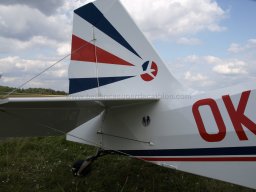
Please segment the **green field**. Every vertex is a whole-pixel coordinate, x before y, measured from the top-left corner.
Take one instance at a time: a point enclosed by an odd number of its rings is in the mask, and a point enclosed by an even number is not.
[[[95,148],[66,141],[64,137],[49,137],[45,138],[40,138],[10,139],[0,142],[0,192],[21,191],[76,191],[99,192],[104,191],[109,192],[142,192],[150,191],[154,192],[163,191],[197,191],[209,192],[232,191],[244,191],[248,192],[253,190],[230,184],[169,169],[127,157],[118,155],[108,155],[101,158],[94,162],[88,175],[83,178],[77,178],[73,177],[70,170],[73,162],[78,159],[83,159],[87,156],[95,153]]]
[[[19,89],[14,88],[5,86],[0,86],[0,99],[2,99],[6,97],[7,95],[13,91],[15,91],[8,97],[34,97],[51,96],[55,96],[66,95],[68,94],[63,91],[56,91],[51,89],[37,88]]]

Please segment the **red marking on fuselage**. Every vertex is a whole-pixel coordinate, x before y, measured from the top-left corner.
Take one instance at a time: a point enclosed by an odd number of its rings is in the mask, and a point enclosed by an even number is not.
[[[244,113],[245,113],[245,109],[248,102],[249,96],[251,91],[246,91],[241,94],[241,97],[237,108],[236,110],[229,95],[226,95],[222,97],[223,100],[228,112],[233,125],[239,139],[242,140],[248,140],[248,138],[246,135],[242,125],[243,125],[256,135],[256,124],[249,119]]]
[[[197,126],[200,134],[203,139],[209,142],[216,142],[220,141],[224,139],[226,134],[226,127],[221,115],[219,109],[215,100],[211,99],[205,99],[197,101],[193,106],[192,109]],[[212,112],[214,118],[217,124],[218,129],[218,133],[214,134],[210,134],[206,131],[200,112],[198,108],[202,106],[209,106]]]
[[[211,99],[207,98],[209,99],[203,99],[198,101],[193,104],[192,110],[199,132],[199,133],[204,140],[208,142],[217,142],[221,141],[225,138],[226,132],[226,127],[224,122],[217,104],[215,100]],[[256,135],[256,123],[255,123],[244,114],[248,101],[251,91],[246,91],[241,94],[241,95],[237,109],[236,110],[231,99],[229,95],[226,95],[222,97],[222,99],[224,103],[235,131],[240,141],[247,140],[248,140],[248,138],[245,133],[244,128],[245,127],[249,129],[250,131]],[[211,110],[218,129],[218,133],[214,134],[209,134],[206,130],[200,113],[199,108],[202,106],[209,106]]]

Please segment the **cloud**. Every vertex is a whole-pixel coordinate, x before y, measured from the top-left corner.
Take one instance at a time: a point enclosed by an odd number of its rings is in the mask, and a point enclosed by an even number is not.
[[[4,74],[0,81],[1,85],[17,86],[41,71],[65,55],[70,53],[70,42],[72,23],[72,10],[86,3],[86,0],[68,1],[62,0],[51,5],[53,7],[46,11],[47,4],[42,6],[39,4],[49,2],[49,7],[55,0],[44,1],[14,0],[5,0],[0,2],[0,74]],[[122,0],[122,2],[134,18],[144,33],[153,40],[163,40],[170,39],[179,44],[192,45],[200,45],[202,42],[194,36],[200,32],[218,32],[226,29],[221,25],[221,21],[227,16],[227,12],[220,7],[215,0],[159,0],[155,1],[151,0]],[[191,88],[199,90],[209,90],[232,85],[245,80],[248,76],[252,76],[252,71],[250,67],[253,63],[247,59],[232,56],[235,52],[240,53],[250,50],[255,50],[256,39],[250,39],[243,44],[230,45],[229,51],[231,58],[222,58],[217,56],[209,55],[204,56],[192,55],[178,59],[173,63],[171,69],[176,76],[186,85]],[[67,68],[69,61],[66,60],[30,83],[28,86],[44,87],[48,87],[60,90],[67,90],[68,82]]]
[[[247,72],[246,68],[247,66],[246,62],[242,60],[231,58],[225,59],[214,56],[203,56],[199,57],[195,57],[197,58],[193,61],[197,60],[197,62],[204,62],[205,64],[209,64],[213,65],[212,70],[213,71],[220,74],[227,75],[237,75],[246,74]]]
[[[0,3],[0,5],[24,5],[33,8],[35,8],[44,14],[48,15],[55,14],[57,9],[63,5],[64,1],[65,0],[49,0],[45,1],[29,0],[1,0]],[[14,15],[18,16],[15,14],[14,14]],[[10,13],[12,13],[11,11]]]
[[[193,74],[189,71],[188,70],[185,74],[185,80],[194,81],[204,81],[208,79],[207,76],[200,74],[202,73]]]
[[[49,57],[47,58],[55,57],[57,61],[59,57],[71,53],[68,45],[71,41],[72,25],[72,16],[67,14],[72,14],[72,7],[68,7],[66,3],[56,11],[56,15],[44,15],[38,10],[29,6],[22,5],[18,4],[12,4],[8,6],[0,4],[0,50],[0,57],[16,56],[35,59],[36,58],[42,58]],[[17,14],[9,14],[14,12]]]
[[[245,61],[237,59],[231,58],[224,59],[219,57],[213,56],[212,55],[204,56],[191,55],[181,59],[183,63],[192,64],[199,66],[204,66],[202,67],[207,68],[214,72],[225,75],[237,75],[246,74],[247,72],[247,65]]]
[[[57,51],[58,55],[63,56],[67,55],[71,53],[71,44],[69,43],[62,43],[58,45]]]
[[[219,21],[226,17],[226,13],[215,1],[209,0],[159,0],[155,1],[151,0],[136,0],[136,4],[134,0],[120,0],[128,10],[140,27],[146,34],[146,35],[152,39],[160,39],[175,38],[180,36],[184,36],[194,34],[203,31],[209,31],[213,32],[222,31],[226,29],[218,23]]]
[[[55,46],[57,42],[46,37],[40,36],[34,36],[28,41],[23,41],[15,39],[10,38],[6,38],[0,37],[0,44],[1,44],[0,48],[0,52],[5,53],[3,52],[10,53],[10,52],[14,53],[16,52],[29,50],[38,47],[42,48],[44,46],[50,48],[48,47],[53,47]]]
[[[46,12],[39,1],[33,1],[30,5],[30,1],[11,1],[8,3],[4,1],[0,3],[0,73],[2,77],[0,80],[0,85],[14,86],[15,87],[19,86],[45,69],[53,63],[70,53],[70,42],[71,36],[73,7],[71,1],[63,1],[57,2],[55,8]],[[27,87],[38,87],[53,88],[59,90],[63,90],[67,91],[68,87],[68,67],[69,61],[67,58],[65,61],[55,66],[28,84]],[[51,5],[51,1],[44,1],[47,2]]]
[[[206,88],[204,87],[208,87],[214,84],[215,82],[212,80],[207,77],[209,76],[204,75],[199,72],[192,73],[194,72],[190,71],[186,71],[184,75],[184,80],[183,82],[186,86],[195,91],[198,90],[198,86],[200,88],[199,91],[199,93],[202,93],[200,92]],[[197,86],[194,85],[197,84]]]
[[[0,6],[0,26],[1,30],[0,32],[0,36],[8,38],[18,39],[24,41],[30,40],[34,36],[44,36],[51,39],[55,39],[61,41],[68,39],[71,34],[71,26],[66,24],[68,19],[64,16],[66,15],[48,16],[44,15],[40,12],[38,10],[27,7],[22,5],[4,6]],[[9,14],[14,13],[16,14]]]
[[[58,1],[54,0],[44,1],[20,0],[4,0],[0,2],[0,35],[2,42],[11,41],[11,45],[18,44],[18,47],[25,47],[35,37],[44,37],[47,41],[52,40],[60,42],[64,45],[70,43],[70,38],[71,34],[73,9],[91,1],[91,0],[66,1],[62,0]],[[178,35],[184,34],[187,35],[193,33],[199,29],[210,29],[210,25],[218,25],[218,20],[222,18],[226,13],[214,2],[207,0],[196,0],[193,4],[186,0],[181,1],[175,0],[161,0],[157,1],[149,0],[138,0],[135,4],[133,0],[122,0],[126,8],[131,11],[132,15],[138,22],[140,26],[146,34],[157,39],[162,37],[165,38],[171,37],[174,33]],[[179,44],[194,45],[200,44],[200,40],[182,35],[177,41]],[[7,50],[12,48],[16,51],[16,46],[9,46],[5,43],[3,47]],[[59,54],[67,51],[61,50],[60,48],[56,51]],[[45,14],[44,10],[48,10],[53,15]],[[184,32],[175,31],[176,28]],[[20,40],[15,43],[15,39]],[[205,14],[209,14],[207,18]],[[49,47],[52,47],[51,42]],[[66,45],[66,50],[68,50]]]
[[[64,43],[66,42],[59,42],[55,40],[49,39],[47,37],[38,36],[34,36],[31,40],[27,41],[23,41],[15,39],[8,38],[4,38],[0,37],[0,59],[2,54],[4,56],[2,57],[15,56],[19,56],[23,57],[25,54],[27,59],[28,57],[32,59],[39,58],[37,59],[44,58],[50,58],[58,60],[62,57],[69,55],[71,52],[71,46],[70,42]]]
[[[248,39],[246,43],[241,45],[242,44],[233,43],[229,46],[228,51],[231,53],[240,53],[253,50],[255,51],[256,49],[256,39]]]
[[[24,59],[17,56],[9,56],[11,57],[0,58],[0,74],[2,74],[2,78],[0,80],[0,85],[6,85],[10,86],[17,87],[41,72],[48,67],[52,65],[56,61],[48,60],[38,60]],[[59,90],[63,90],[67,91],[68,81],[68,65],[65,61],[56,65],[48,71],[26,85],[26,87],[35,87],[54,88]]]
[[[186,45],[200,45],[202,43],[199,39],[195,38],[192,38],[183,37],[179,38],[176,42],[179,44]]]
[[[223,58],[211,55],[203,56],[194,55],[190,55],[185,57],[178,59],[170,65],[171,72],[177,77],[177,79],[181,81],[185,86],[195,90],[203,91],[214,90],[235,85],[240,83],[249,81],[253,75],[253,70],[249,70],[251,66],[245,61],[240,59],[232,58]]]
[[[234,53],[238,53],[243,51],[245,49],[238,44],[234,43],[232,43],[228,49],[229,52]]]
[[[222,61],[221,64],[219,64],[213,67],[213,70],[214,72],[226,75],[246,74],[247,72],[246,68],[246,63],[243,61],[235,59],[231,59],[231,60]]]

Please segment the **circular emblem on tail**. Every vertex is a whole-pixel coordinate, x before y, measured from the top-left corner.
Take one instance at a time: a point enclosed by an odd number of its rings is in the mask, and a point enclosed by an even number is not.
[[[141,78],[145,81],[150,81],[154,79],[157,75],[158,71],[158,67],[157,64],[153,61],[145,61],[147,62],[143,63],[142,67],[143,71],[143,74],[141,74]]]

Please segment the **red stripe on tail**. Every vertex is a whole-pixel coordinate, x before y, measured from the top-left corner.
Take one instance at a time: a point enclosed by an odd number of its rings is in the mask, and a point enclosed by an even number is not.
[[[72,35],[72,49],[71,60],[81,61],[90,62],[96,62],[95,50],[96,50],[97,56],[97,61],[98,63],[113,64],[119,65],[134,66],[134,65],[110,53],[86,41],[74,35]]]

